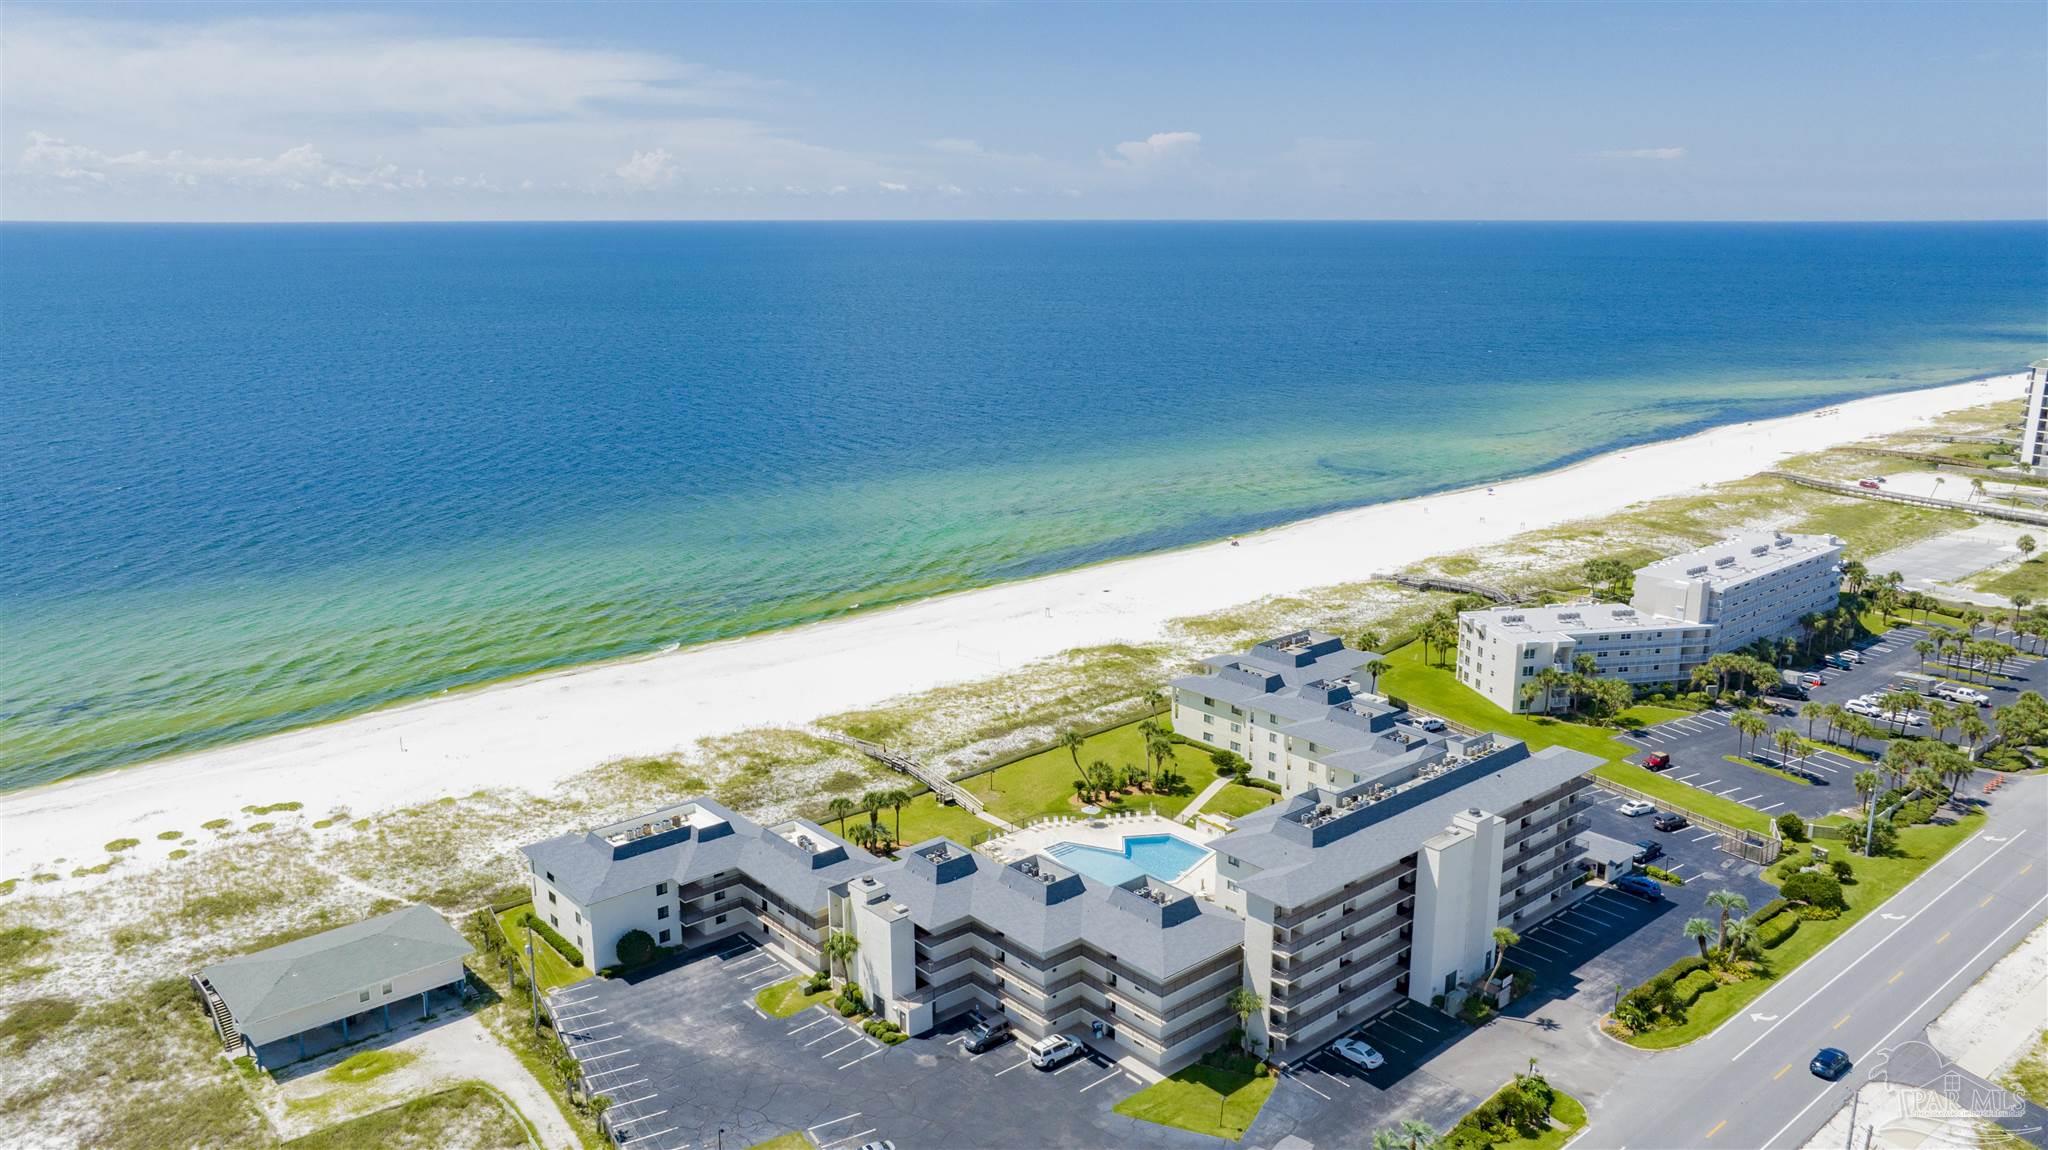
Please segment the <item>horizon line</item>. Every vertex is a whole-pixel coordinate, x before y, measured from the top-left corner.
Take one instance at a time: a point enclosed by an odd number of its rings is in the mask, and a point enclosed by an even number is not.
[[[406,218],[318,219],[132,219],[0,218],[0,225],[119,226],[287,226],[580,224],[597,225],[686,224],[1503,224],[1585,224],[1610,225],[1692,224],[1701,225],[1885,225],[2048,224],[2048,215],[2036,217],[1928,217],[1882,218],[1734,217],[1678,218],[1476,217],[835,217],[634,217],[612,218],[536,217],[424,219]]]

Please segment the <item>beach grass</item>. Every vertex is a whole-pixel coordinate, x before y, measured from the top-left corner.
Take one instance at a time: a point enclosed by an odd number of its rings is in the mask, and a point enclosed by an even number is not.
[[[2034,600],[2048,599],[2048,561],[2034,559],[1978,576],[1970,584],[1976,589],[2008,599],[2015,595],[2025,595]],[[2042,538],[2048,539],[2048,530],[2043,530]]]
[[[467,1082],[346,1121],[283,1144],[293,1150],[374,1150],[461,1146],[478,1149],[528,1146],[528,1126],[509,1101],[481,1082]]]

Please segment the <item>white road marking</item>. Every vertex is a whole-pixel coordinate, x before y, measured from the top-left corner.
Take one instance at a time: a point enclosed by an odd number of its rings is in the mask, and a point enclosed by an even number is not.
[[[810,1041],[804,1044],[805,1049],[812,1046],[835,1037],[839,1034],[847,1032],[848,1028],[842,1026],[833,1031]]]
[[[853,1112],[846,1115],[820,1123],[806,1129],[806,1133],[814,1133],[819,1129],[861,1116],[861,1112]]]
[[[1417,1035],[1402,1027],[1395,1026],[1390,1018],[1383,1017],[1377,1023],[1408,1039],[1425,1043],[1429,1042],[1433,1036],[1433,1034]],[[1405,1019],[1401,1021],[1409,1021]]]
[[[1903,1027],[1987,952],[2002,941],[2006,934],[2025,920],[2048,899],[2045,895],[1996,935],[1918,1005],[1901,1017],[1901,1021],[1874,1044],[1857,1062],[1868,1059],[1878,1051]],[[1767,1147],[1774,1143],[1802,1118],[1812,1106],[1830,1093],[1832,1089],[1824,1089],[1779,1130],[1762,1144]]]
[[[630,1048],[607,1052],[589,1056],[578,1060],[586,1062],[608,1057],[614,1057],[630,1052]]]
[[[815,1020],[804,1025],[791,1030],[787,1033],[794,1034],[815,1027],[815,1026],[838,1021],[834,1017],[827,1016]]]
[[[1327,1101],[1333,1098],[1311,1085],[1297,1075],[1290,1072],[1286,1077]]]
[[[821,1058],[829,1058],[844,1050],[854,1046],[859,1045],[862,1040],[857,1038],[853,1041],[847,1042],[824,1053]]]
[[[1868,955],[1889,941],[1927,910],[1937,905],[1961,883],[2026,834],[2032,828],[2022,828],[2005,842],[1995,848],[1934,898],[1930,900],[1846,965],[1842,967],[1820,987],[1786,1012],[1780,1020],[1772,1023],[1729,1061],[1738,1060],[1791,1016],[1847,974]]]
[[[1682,782],[1697,777],[1700,772],[1692,772],[1677,779],[1674,781]]]
[[[627,1065],[608,1070],[584,1071],[585,1080],[609,1075],[622,1073],[638,1068],[639,1064],[627,1064]]]
[[[643,1078],[605,1088],[610,1091],[622,1091],[631,1087],[646,1084],[651,1079]],[[632,1103],[618,1103],[614,1105],[628,1105]],[[636,1101],[643,1101],[647,1099],[643,1098]],[[651,1093],[648,1097],[655,1097]]]
[[[670,1127],[650,1134],[640,1136],[618,1143],[622,1147],[630,1145],[674,1131],[678,1127]]]
[[[879,1046],[874,1051],[860,1056],[846,1063],[840,1065],[837,1069],[844,1070],[857,1063],[876,1056],[886,1051],[887,1047],[883,1046]]]
[[[1720,832],[1709,831],[1692,839],[1693,842],[1700,842],[1717,836]]]
[[[557,1015],[555,1020],[558,1025],[578,1018],[589,1017],[608,1012],[606,1008],[599,1009],[570,1015]]]
[[[1569,957],[1568,952],[1562,951],[1538,941],[1529,936],[1523,936],[1522,945],[1532,946],[1541,951],[1545,951],[1556,954],[1561,957]]]
[[[1109,1074],[1087,1086],[1081,1087],[1077,1093],[1084,1093],[1115,1078],[1121,1077],[1124,1073],[1120,1068],[1112,1070]]]
[[[828,1143],[820,1143],[819,1150],[826,1150],[830,1147],[850,1142],[875,1132],[876,1128],[871,1127],[855,1134],[838,1138]]]
[[[1030,1059],[1027,1057],[1001,1071],[997,1071],[993,1076],[1001,1076],[1030,1063]]]
[[[1760,813],[1766,813],[1783,805],[1781,801],[1780,803],[1774,803],[1769,806],[1758,809]]]
[[[650,1093],[640,1097],[620,1102],[612,1103],[608,1109],[615,1111],[624,1107],[636,1105],[659,1097],[658,1093]],[[632,1120],[637,1121],[645,1120],[667,1112],[667,1110],[655,1112],[651,1114],[635,1116]]]

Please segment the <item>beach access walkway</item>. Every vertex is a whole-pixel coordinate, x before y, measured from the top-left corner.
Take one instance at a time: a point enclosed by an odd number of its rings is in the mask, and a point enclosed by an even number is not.
[[[850,747],[885,765],[923,783],[942,800],[951,801],[981,819],[1006,830],[1016,830],[1014,825],[986,811],[983,800],[957,784],[942,772],[925,764],[875,743],[837,732],[821,731],[820,736]]]
[[[1184,824],[1191,825],[1206,803],[1231,782],[1231,777],[1227,775],[1220,775],[1210,783],[1192,800],[1186,806],[1178,817],[1178,821]]]

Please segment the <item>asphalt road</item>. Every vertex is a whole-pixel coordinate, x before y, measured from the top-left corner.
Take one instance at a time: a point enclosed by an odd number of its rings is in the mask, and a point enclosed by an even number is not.
[[[1926,1025],[2048,915],[2048,777],[2019,778],[1999,792],[1982,831],[1800,968],[1707,1039],[1650,1058],[1620,1077],[1597,1101],[1585,1146],[1629,1150],[1669,1147],[1781,1148],[1802,1146],[1872,1073],[1882,1068],[1884,1052],[1921,1038]],[[1810,1075],[1807,1062],[1824,1045],[1843,1049],[1856,1064],[1837,1084]]]

